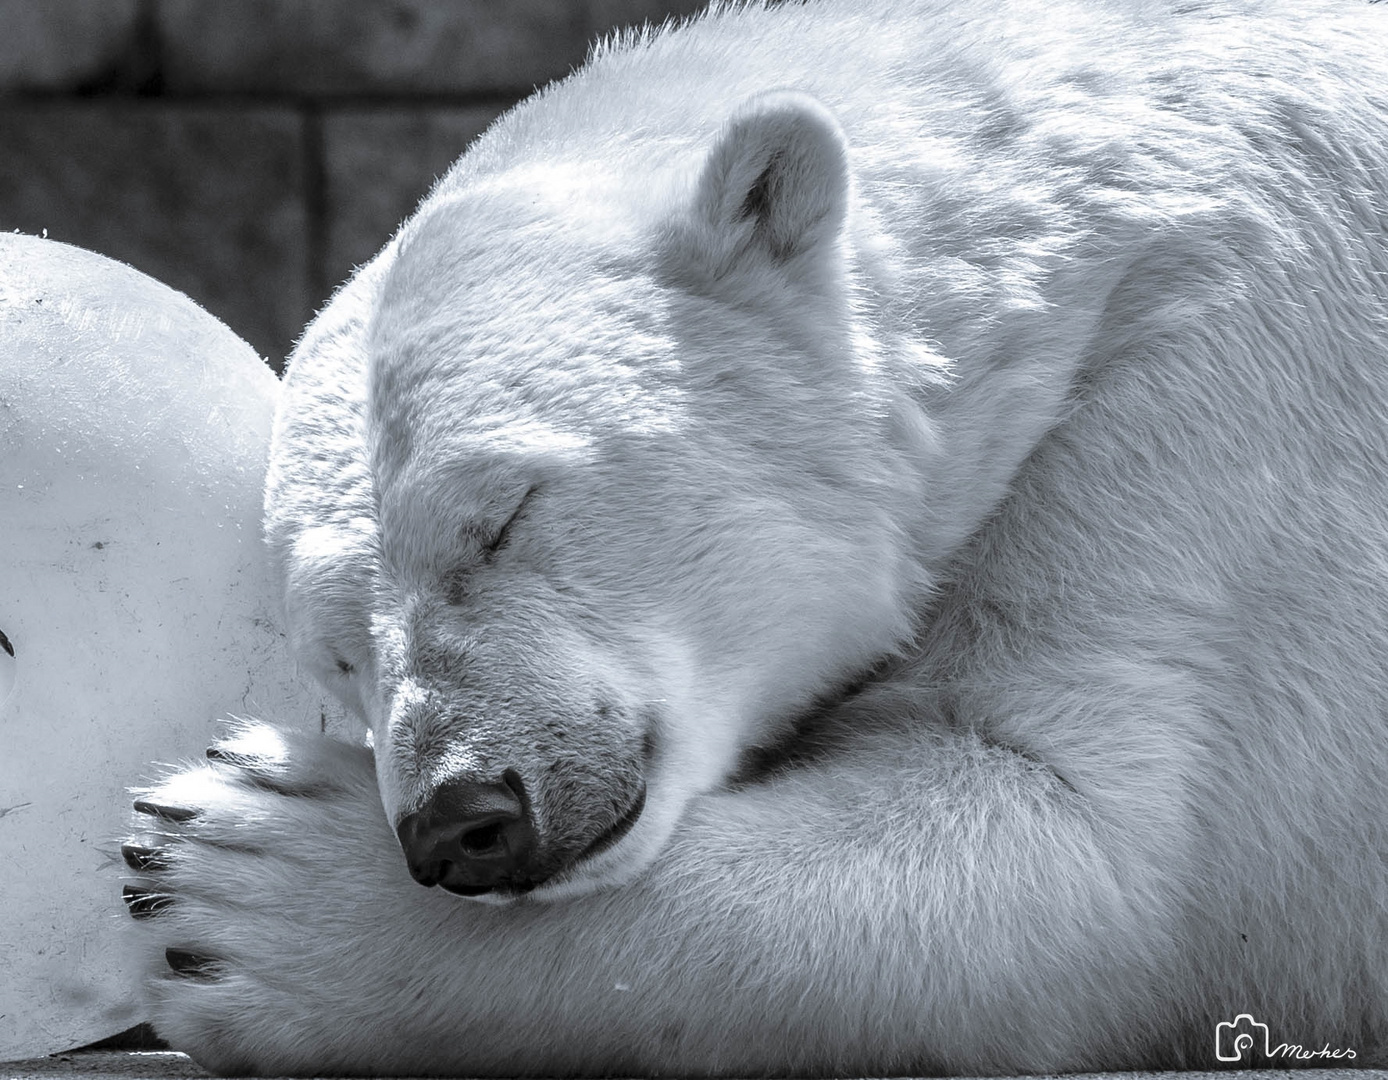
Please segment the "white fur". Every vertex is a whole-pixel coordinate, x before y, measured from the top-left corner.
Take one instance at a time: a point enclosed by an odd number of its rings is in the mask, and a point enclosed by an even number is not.
[[[587,68],[509,112],[443,180],[388,248],[333,299],[297,349],[276,434],[267,506],[296,649],[370,723],[385,814],[374,804],[366,755],[296,739],[266,767],[316,794],[287,799],[214,766],[175,778],[165,796],[202,807],[166,880],[179,903],[153,923],[158,941],[220,957],[219,980],[151,979],[159,1029],[213,1068],[327,1072],[875,1074],[1213,1065],[1214,1024],[1249,1011],[1285,1040],[1383,1057],[1388,979],[1388,242],[1388,10],[1354,4],[893,3],[843,2],[722,9],[685,27],[600,48]],[[647,811],[627,839],[536,892],[538,902],[486,909],[412,885],[388,828],[449,774],[560,766],[539,824],[559,837],[593,828],[631,779],[643,733],[654,733]],[[778,767],[729,783],[748,750],[790,751]],[[507,548],[484,550],[520,506]]]

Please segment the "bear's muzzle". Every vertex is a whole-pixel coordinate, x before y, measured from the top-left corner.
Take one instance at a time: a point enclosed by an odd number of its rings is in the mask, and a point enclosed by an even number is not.
[[[456,776],[441,783],[419,809],[403,817],[395,828],[413,878],[425,887],[439,886],[458,895],[523,894],[544,883],[565,868],[611,847],[630,831],[644,810],[647,790],[643,781],[629,806],[605,830],[574,857],[546,850],[538,835],[532,805],[523,781],[515,770],[506,770],[498,780],[486,781]]]

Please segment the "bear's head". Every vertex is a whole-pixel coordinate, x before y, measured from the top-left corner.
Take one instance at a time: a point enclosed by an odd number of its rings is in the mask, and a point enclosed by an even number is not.
[[[757,95],[701,140],[651,162],[638,153],[530,156],[440,187],[384,253],[341,292],[295,353],[277,426],[267,502],[269,536],[285,573],[290,634],[298,653],[371,727],[384,805],[419,881],[490,899],[563,897],[627,879],[658,855],[691,799],[727,781],[746,750],[778,739],[797,716],[906,641],[925,582],[901,508],[920,504],[918,455],[930,437],[918,415],[907,416],[859,309],[848,146],[833,116],[804,94]]]

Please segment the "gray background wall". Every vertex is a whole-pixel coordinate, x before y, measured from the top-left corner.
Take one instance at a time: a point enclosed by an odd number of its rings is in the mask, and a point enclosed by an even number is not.
[[[706,0],[0,0],[0,229],[41,233],[113,256],[191,295],[250,342],[277,370],[305,322],[339,282],[377,250],[430,185],[499,112],[537,87],[581,64],[591,40],[611,29],[696,11]]]

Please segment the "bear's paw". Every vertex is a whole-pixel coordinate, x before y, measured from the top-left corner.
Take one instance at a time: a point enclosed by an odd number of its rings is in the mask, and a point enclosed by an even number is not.
[[[316,1072],[358,1041],[351,1029],[364,1002],[374,1001],[372,988],[389,981],[389,959],[398,952],[386,938],[400,917],[441,899],[420,889],[402,872],[400,851],[380,809],[371,752],[324,736],[282,731],[263,724],[243,724],[208,750],[207,761],[182,768],[137,795],[133,835],[121,846],[132,875],[122,889],[129,912],[136,919],[151,1018],[160,1034],[208,1068],[221,1073],[262,1074]]]

